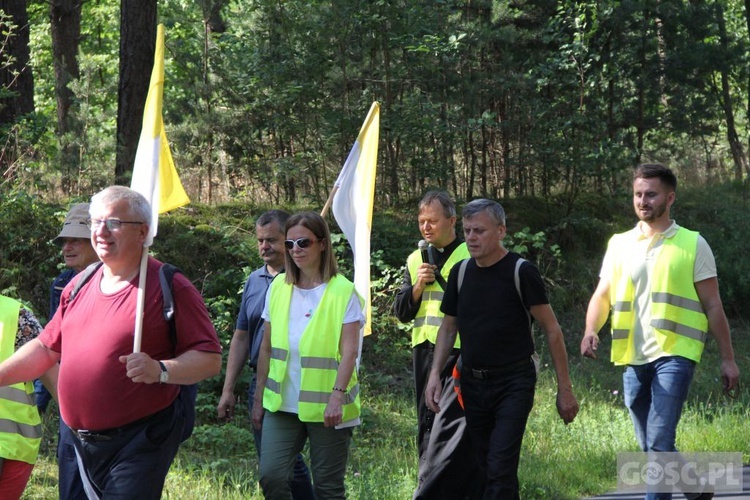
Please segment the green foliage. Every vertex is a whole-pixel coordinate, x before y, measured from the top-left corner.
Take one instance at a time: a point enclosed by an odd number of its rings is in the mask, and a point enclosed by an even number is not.
[[[44,203],[40,198],[17,191],[6,192],[0,189],[0,293],[17,299],[29,305],[40,320],[45,320],[48,311],[49,297],[49,287],[53,278],[58,274],[57,265],[60,260],[60,249],[50,242],[59,232],[65,213],[55,206]]]

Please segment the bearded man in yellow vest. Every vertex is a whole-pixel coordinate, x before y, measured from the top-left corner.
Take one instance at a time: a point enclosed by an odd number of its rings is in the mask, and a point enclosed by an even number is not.
[[[0,498],[11,500],[20,498],[27,484],[36,461],[41,440],[41,420],[36,406],[33,382],[28,382],[0,387]],[[43,329],[35,316],[19,302],[6,296],[0,295],[0,361],[7,359],[20,347],[38,336]],[[40,378],[52,395],[56,397],[57,364]]]
[[[700,361],[708,331],[712,331],[722,360],[721,373],[725,391],[735,391],[739,383],[739,371],[735,362],[728,323],[720,297],[714,256],[706,241],[697,233],[678,226],[670,217],[670,209],[675,200],[677,179],[670,169],[660,164],[643,164],[635,170],[633,186],[633,203],[639,222],[633,230],[611,237],[600,274],[600,281],[589,303],[581,352],[583,356],[594,358],[599,342],[598,334],[612,310],[612,338],[611,359],[614,364],[626,367],[623,374],[624,400],[629,410],[639,445],[644,452],[675,452],[676,429],[696,365]],[[669,499],[672,493],[649,492],[646,498]],[[711,493],[697,492],[687,498],[711,498]]]
[[[456,209],[453,201],[446,192],[430,191],[425,194],[419,203],[418,224],[424,243],[408,257],[403,282],[394,303],[394,312],[399,321],[405,323],[413,321],[412,332],[413,362],[418,419],[417,443],[419,454],[418,484],[413,496],[414,500],[425,499],[432,500],[474,498],[481,498],[481,483],[466,426],[464,412],[453,389],[452,371],[459,356],[460,341],[456,340],[454,347],[442,369],[440,378],[442,388],[439,414],[434,413],[427,407],[424,397],[438,331],[444,317],[440,308],[448,276],[453,266],[470,256],[465,243],[456,237]]]

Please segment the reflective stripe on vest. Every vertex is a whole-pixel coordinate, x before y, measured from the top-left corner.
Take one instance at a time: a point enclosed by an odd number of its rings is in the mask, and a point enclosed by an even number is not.
[[[353,284],[341,275],[336,275],[327,284],[321,301],[326,307],[317,307],[303,333],[299,345],[301,369],[300,390],[298,401],[298,416],[301,421],[312,422],[323,422],[325,410],[334,387],[340,360],[339,344],[344,317],[354,289]],[[272,355],[270,361],[268,378],[263,396],[263,407],[270,411],[278,411],[282,403],[282,388],[288,360],[288,318],[293,286],[284,282],[284,276],[275,278],[271,286],[269,309],[271,328]],[[346,388],[343,408],[343,421],[352,420],[360,415],[360,405],[358,376],[355,369]]]
[[[0,388],[0,458],[16,460],[32,464],[36,462],[41,439],[41,422],[35,403],[34,391],[32,382],[26,382]],[[4,360],[10,357],[15,350],[15,344],[18,328],[18,322],[21,304],[14,300],[0,295],[0,360]]]
[[[650,278],[651,284],[651,328],[660,347],[666,354],[679,355],[698,362],[704,348],[708,327],[708,321],[695,289],[693,277],[697,246],[698,233],[681,227],[673,237],[664,239]],[[627,364],[636,359],[632,335],[636,319],[634,311],[635,289],[629,271],[622,265],[629,260],[626,253],[630,247],[622,241],[623,235],[616,235],[610,241],[610,251],[620,252],[613,261],[615,266],[610,287],[610,300],[612,304],[612,344],[611,359],[616,364]]]
[[[440,305],[443,299],[444,291],[438,282],[426,286],[423,292],[420,307],[413,322],[412,331],[412,346],[416,346],[427,340],[434,344],[436,340],[438,331],[444,316],[440,310]],[[457,246],[442,266],[440,273],[447,281],[450,272],[454,265],[470,256],[465,242]],[[422,263],[421,253],[418,249],[407,258],[407,265],[412,281],[412,285],[416,284],[418,269]],[[460,348],[460,339],[457,335],[454,348]]]

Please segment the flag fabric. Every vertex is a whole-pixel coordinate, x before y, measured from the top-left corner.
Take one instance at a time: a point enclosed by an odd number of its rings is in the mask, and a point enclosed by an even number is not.
[[[150,202],[152,209],[152,222],[147,240],[143,246],[150,247],[158,229],[158,215],[190,203],[190,201],[181,183],[174,164],[164,128],[162,113],[164,78],[164,25],[158,24],[157,31],[154,63],[144,112],[142,130],[136,154],[131,184],[131,188],[139,192]]]
[[[354,280],[355,288],[365,302],[366,323],[364,329],[364,335],[369,335],[371,331],[370,257],[370,241],[377,159],[379,135],[379,103],[374,102],[371,107],[357,138],[335,183],[336,190],[332,204],[333,215],[348,241],[352,249],[354,257]]]

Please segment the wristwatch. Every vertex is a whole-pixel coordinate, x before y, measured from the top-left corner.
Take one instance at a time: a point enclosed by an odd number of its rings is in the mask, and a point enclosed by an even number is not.
[[[167,383],[169,379],[169,374],[166,367],[162,361],[158,361],[159,365],[160,365],[161,371],[159,378],[159,383],[162,384]]]

